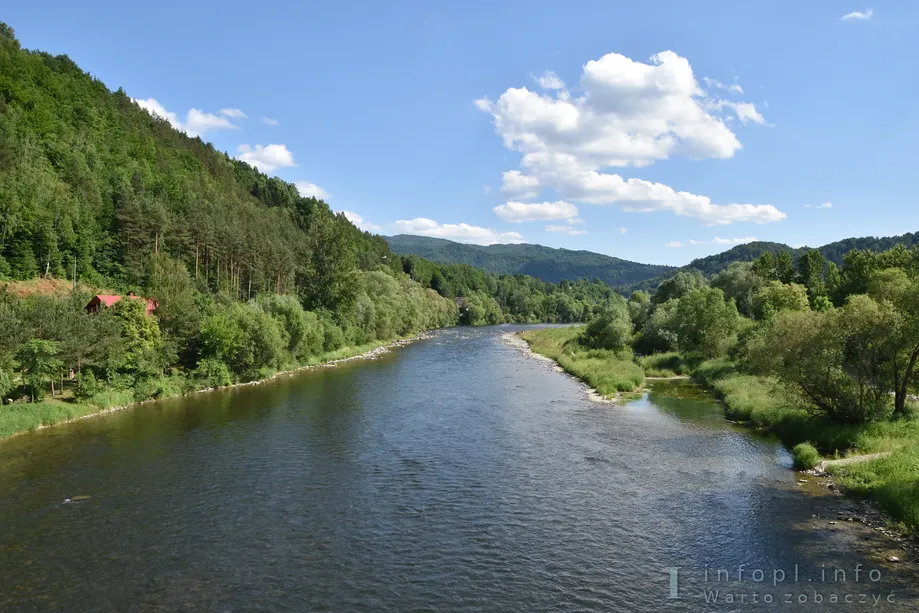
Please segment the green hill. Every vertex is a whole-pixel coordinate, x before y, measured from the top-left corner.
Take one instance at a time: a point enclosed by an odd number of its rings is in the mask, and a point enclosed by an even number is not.
[[[694,260],[679,270],[697,270],[707,276],[711,276],[725,269],[733,262],[752,262],[767,252],[777,253],[787,251],[796,259],[812,247],[795,248],[782,243],[757,241],[736,246],[723,252]],[[899,245],[910,247],[919,243],[919,231],[891,237],[871,237],[849,238],[824,245],[816,248],[827,260],[841,266],[845,255],[853,250],[885,251]],[[624,290],[629,291],[637,289],[651,290],[671,274],[666,274],[628,285]]]
[[[409,235],[398,235],[386,238],[391,249],[398,254],[414,254],[438,263],[451,264],[455,263],[468,264],[495,274],[524,274],[555,283],[565,280],[590,279],[597,278],[609,285],[621,286],[660,276],[666,276],[676,271],[676,267],[638,263],[592,252],[558,249],[532,244],[500,244],[485,246],[463,244],[443,239]]]

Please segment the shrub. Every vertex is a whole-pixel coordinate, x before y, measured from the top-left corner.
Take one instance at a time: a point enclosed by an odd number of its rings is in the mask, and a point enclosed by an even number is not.
[[[201,360],[198,363],[194,375],[196,380],[201,387],[219,387],[231,385],[233,381],[232,375],[227,365],[223,362],[217,359],[210,358]]]
[[[815,468],[820,461],[820,457],[819,453],[815,447],[808,442],[798,444],[794,447],[792,452],[794,460],[794,465],[797,470],[807,470]]]

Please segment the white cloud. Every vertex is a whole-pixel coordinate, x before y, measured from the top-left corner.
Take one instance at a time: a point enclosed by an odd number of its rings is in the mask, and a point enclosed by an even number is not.
[[[233,124],[227,117],[204,112],[195,108],[189,110],[184,121],[180,120],[177,114],[169,111],[159,102],[153,98],[146,99],[132,99],[132,101],[152,115],[160,117],[168,121],[174,129],[184,132],[191,137],[201,136],[206,131],[217,129],[239,129],[237,125]],[[221,113],[227,110],[233,110],[238,111],[238,109],[223,109]]]
[[[755,237],[731,238],[722,238],[717,236],[710,240],[699,240],[691,239],[685,242],[677,241],[672,241],[665,244],[666,247],[673,248],[679,248],[687,246],[693,246],[713,244],[718,245],[734,245],[750,243],[759,240]]]
[[[770,223],[785,219],[786,215],[771,205],[735,204],[713,204],[708,197],[685,192],[679,192],[666,185],[634,178],[626,180],[619,175],[579,170],[566,170],[561,163],[556,166],[553,182],[556,188],[568,199],[601,205],[606,204],[619,205],[624,211],[633,212],[670,211],[679,216],[693,217],[708,225],[724,225],[736,222]]]
[[[237,108],[224,108],[219,111],[220,114],[229,117],[237,119],[242,119],[247,118],[247,115],[241,110]]]
[[[709,224],[725,224],[737,221],[772,222],[786,217],[772,205],[736,204],[713,204],[707,197],[674,190],[669,186],[602,172],[609,167],[642,167],[675,155],[692,158],[731,158],[742,146],[720,113],[730,111],[743,122],[762,123],[766,121],[752,103],[727,101],[707,96],[695,80],[689,61],[668,50],[652,57],[647,65],[613,53],[585,64],[580,81],[581,96],[573,99],[567,89],[551,89],[543,94],[523,88],[508,88],[494,103],[486,97],[475,101],[477,108],[492,115],[495,129],[507,148],[522,153],[521,170],[504,172],[504,188],[535,198],[541,188],[552,188],[562,199],[599,204],[616,204],[629,211],[671,210],[677,214],[699,218]],[[540,85],[565,86],[548,73],[539,79]]]
[[[279,125],[279,121],[275,119],[263,116],[259,117],[259,119],[262,123],[271,126],[275,126]]]
[[[190,135],[200,135],[207,131],[215,129],[238,129],[238,126],[234,125],[225,117],[205,112],[192,108],[188,112],[185,124],[185,131]]]
[[[342,210],[341,213],[359,229],[370,232],[379,233],[382,229],[381,227],[366,220],[360,215],[352,211]]]
[[[513,222],[536,221],[577,218],[578,210],[576,206],[570,203],[563,201],[535,203],[524,203],[511,201],[493,208],[493,212],[505,221]]]
[[[257,144],[253,146],[246,144],[237,146],[237,159],[246,162],[255,167],[262,172],[268,173],[280,167],[293,167],[297,165],[294,162],[293,155],[284,144],[271,144],[264,146]]]
[[[743,94],[744,92],[743,88],[737,83],[726,85],[718,79],[707,77],[703,77],[703,81],[707,87],[715,89],[724,90],[737,94]]]
[[[329,198],[329,194],[322,187],[307,181],[302,180],[293,182],[301,197],[306,198],[312,197],[317,199],[326,200]],[[348,216],[346,211],[342,211]]]
[[[873,9],[869,8],[864,11],[854,11],[846,14],[841,17],[841,20],[846,21],[867,21],[872,19],[873,15]]]
[[[619,233],[623,235],[627,233],[628,231],[628,229],[624,227],[620,227],[619,229]]]
[[[588,232],[584,230],[579,230],[568,225],[547,225],[544,229],[548,232],[552,232],[565,234],[571,236],[584,235]]]
[[[579,217],[572,217],[574,218],[569,218],[565,220],[565,222],[572,225],[577,224],[581,224],[585,223],[583,219]]]
[[[460,242],[484,245],[503,243],[517,244],[526,242],[523,236],[516,232],[499,232],[489,228],[474,226],[463,223],[457,224],[443,224],[427,218],[417,218],[410,220],[398,220],[393,225],[398,232],[402,233],[449,239]]]
[[[537,83],[542,89],[553,90],[565,90],[565,84],[554,72],[546,71],[543,75],[537,78]]]
[[[502,178],[502,182],[501,193],[509,197],[514,197],[522,199],[529,199],[534,198],[539,194],[540,188],[539,180],[537,177],[524,175],[518,170],[512,170],[503,173]]]
[[[805,208],[813,208],[828,209],[833,207],[833,203],[828,201],[818,205],[813,205],[807,204],[806,203]]]

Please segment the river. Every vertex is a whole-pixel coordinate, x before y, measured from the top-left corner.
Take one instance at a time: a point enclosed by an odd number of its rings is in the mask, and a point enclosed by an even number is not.
[[[881,565],[853,546],[855,537],[832,526],[814,528],[814,499],[799,490],[788,452],[775,441],[724,422],[718,404],[684,384],[656,383],[643,399],[616,407],[590,401],[582,384],[501,340],[501,335],[521,326],[449,329],[378,359],[303,373],[267,384],[194,395],[35,432],[0,443],[0,611],[369,611],[514,612],[605,611],[913,610],[916,582],[906,569]],[[830,605],[832,596],[868,596],[867,604]],[[717,590],[717,603],[706,603],[704,594]]]

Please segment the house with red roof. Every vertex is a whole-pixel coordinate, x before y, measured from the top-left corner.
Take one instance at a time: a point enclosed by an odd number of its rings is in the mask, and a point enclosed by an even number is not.
[[[93,313],[98,312],[101,307],[108,308],[123,298],[119,295],[95,295],[85,308],[88,313]],[[152,299],[145,299],[132,293],[127,294],[129,299],[138,300],[146,300],[146,313],[149,317],[160,304]]]

